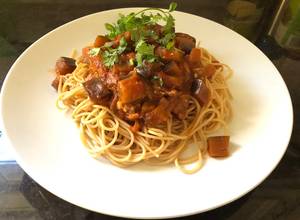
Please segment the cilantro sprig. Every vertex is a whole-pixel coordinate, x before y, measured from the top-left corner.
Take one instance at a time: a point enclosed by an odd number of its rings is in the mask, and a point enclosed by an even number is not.
[[[147,60],[149,62],[153,62],[157,59],[156,58],[154,54],[154,45],[148,44],[142,38],[137,42],[135,50],[137,52],[136,54],[136,58],[138,66],[141,66],[143,62],[143,60]]]
[[[119,18],[116,23],[106,23],[105,26],[108,32],[106,36],[113,41],[116,37],[125,32],[130,32],[131,40],[135,46],[136,58],[136,62],[138,66],[142,65],[144,60],[152,63],[158,59],[154,53],[154,45],[147,43],[147,39],[150,38],[168,49],[172,49],[174,47],[175,29],[175,20],[171,13],[177,8],[177,3],[172,2],[169,6],[169,10],[163,10],[159,8],[147,8],[135,13],[133,12],[127,15],[119,14]],[[104,65],[108,67],[111,67],[118,62],[119,57],[126,49],[128,45],[124,37],[122,37],[117,48],[112,48],[112,44],[106,43],[102,48],[94,48],[90,50],[90,55],[93,56],[101,55]],[[158,24],[162,25],[162,34],[160,35],[151,28],[148,27],[153,27]]]
[[[123,36],[120,40],[119,45],[117,48],[112,48],[112,43],[110,42],[106,43],[104,46],[97,48],[93,48],[89,51],[89,55],[94,56],[101,54],[101,57],[102,55],[104,65],[108,67],[112,67],[115,63],[117,63],[119,59],[119,55],[120,55],[125,51],[127,47],[127,43],[124,37]]]
[[[145,37],[147,34],[147,30],[144,30],[144,27],[148,25],[154,25],[160,22],[165,22],[164,29],[164,33],[166,34],[173,31],[174,33],[174,19],[171,13],[177,8],[177,3],[173,2],[169,6],[168,12],[159,8],[147,8],[135,13],[133,12],[127,15],[119,14],[120,17],[115,24],[106,23],[105,26],[108,31],[107,36],[111,39],[122,33],[126,31],[130,31],[133,36],[132,40],[137,41],[136,35],[142,35],[139,37]],[[152,11],[147,15],[144,13],[148,11]],[[153,14],[154,10],[158,13]]]
[[[104,51],[103,55],[102,55],[104,62],[103,62],[105,66],[110,67],[114,65],[114,64],[118,62],[119,56],[120,55],[126,50],[127,44],[127,43],[124,37],[123,36],[120,40],[119,46],[118,47],[114,49],[112,48],[108,48],[108,49]]]

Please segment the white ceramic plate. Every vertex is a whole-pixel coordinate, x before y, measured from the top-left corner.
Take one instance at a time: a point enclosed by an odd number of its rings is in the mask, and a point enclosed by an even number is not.
[[[122,169],[105,162],[92,159],[85,150],[79,138],[79,131],[68,115],[64,114],[56,109],[55,104],[57,94],[50,85],[53,77],[49,72],[58,57],[69,55],[73,48],[80,49],[94,40],[95,35],[105,33],[104,22],[115,22],[119,13],[128,13],[139,9],[133,8],[100,12],[81,18],[60,27],[49,33],[36,42],[23,53],[9,71],[2,89],[1,104],[1,113],[6,133],[13,148],[16,153],[17,161],[32,178],[52,193],[76,205],[95,211],[111,215],[136,218],[161,218],[188,215],[206,211],[221,206],[238,198],[251,190],[264,180],[276,166],[282,157],[287,147],[291,133],[293,120],[291,100],[285,84],[277,70],[264,54],[248,41],[236,33],[221,25],[206,19],[193,15],[180,12],[174,12],[177,31],[189,33],[201,42],[202,46],[208,49],[216,58],[232,67],[235,73],[229,84],[233,95],[234,118],[231,124],[231,142],[237,149],[230,158],[223,160],[209,159],[201,171],[193,175],[183,174],[173,166],[154,168],[140,166],[128,169]]]

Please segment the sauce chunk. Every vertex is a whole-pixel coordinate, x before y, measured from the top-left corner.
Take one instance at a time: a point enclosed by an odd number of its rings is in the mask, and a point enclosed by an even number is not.
[[[207,139],[208,149],[208,154],[212,157],[225,157],[229,156],[229,149],[228,151],[229,145],[229,141],[230,137],[228,136],[212,136],[214,137],[210,137]]]

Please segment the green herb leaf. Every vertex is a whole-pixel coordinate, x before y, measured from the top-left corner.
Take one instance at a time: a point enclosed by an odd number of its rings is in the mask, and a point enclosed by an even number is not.
[[[154,62],[156,59],[155,55],[154,54],[154,45],[148,44],[142,39],[141,39],[137,42],[135,50],[137,53],[136,52],[136,57],[138,65],[139,66],[141,66],[144,59],[150,62]]]
[[[118,55],[115,51],[113,52],[108,51],[104,51],[103,55],[102,53],[103,62],[105,66],[110,67],[114,65],[118,60]]]
[[[153,62],[158,59],[154,53],[154,45],[145,42],[150,39],[160,44],[168,49],[172,49],[174,47],[175,27],[175,20],[170,13],[176,9],[177,5],[174,1],[169,6],[169,10],[163,10],[159,8],[147,8],[140,11],[136,13],[131,13],[127,15],[119,14],[119,18],[116,23],[111,23],[113,24],[106,23],[105,26],[108,32],[107,37],[113,41],[116,37],[125,32],[129,31],[131,35],[131,39],[135,45],[136,57],[137,65],[141,66],[144,60],[148,62]],[[100,52],[103,58],[104,62],[106,66],[110,67],[115,64],[118,60],[119,55],[123,53],[126,49],[127,43],[125,39],[120,39],[120,45],[116,48],[111,48],[113,44],[111,42],[104,45],[102,50],[99,50],[97,54]],[[163,32],[161,37],[156,31],[151,28],[158,24],[163,26]],[[157,12],[156,14],[152,12]]]
[[[107,42],[100,48],[108,48],[113,47],[111,46],[115,43],[113,42]]]
[[[154,15],[151,14],[150,20],[152,24],[158,23],[160,20],[163,20],[163,16],[160,14],[158,13]]]
[[[154,75],[156,76],[153,76],[151,80],[154,82],[158,82],[159,86],[162,87],[164,83],[162,78],[158,76]]]
[[[177,7],[177,3],[176,2],[172,2],[169,6],[169,12],[171,12],[175,11],[175,10]]]
[[[142,65],[143,59],[143,55],[141,53],[137,53],[136,56],[137,65],[140,66]]]
[[[166,25],[164,27],[164,32],[166,33],[170,32],[174,32],[175,22],[175,18],[174,20],[173,16],[169,15],[166,19]]]
[[[119,45],[117,49],[119,54],[123,53],[125,50],[127,46],[127,43],[124,37],[123,36],[120,40],[120,41]]]
[[[115,27],[112,25],[108,23],[105,23],[105,27],[107,30],[112,32],[115,31]]]
[[[171,50],[174,46],[175,43],[174,40],[169,41],[166,45],[166,49],[168,50]]]
[[[149,56],[148,54],[147,59],[147,61],[151,63],[157,61],[157,57],[154,55]]]
[[[155,25],[159,23],[164,22],[165,23],[164,28],[165,33],[171,32],[169,31],[174,32],[174,19],[169,12],[174,11],[177,5],[176,3],[171,3],[169,7],[169,11],[165,11],[161,9],[157,8],[148,8],[136,13],[131,13],[128,15],[119,14],[119,18],[115,24],[104,24],[109,33],[107,35],[110,39],[114,39],[118,35],[128,30],[131,34],[131,38],[135,43],[141,38],[151,37],[153,39],[159,36],[148,35],[152,33],[146,27],[150,25]],[[148,11],[159,11],[155,14],[152,13],[148,14],[144,13]]]
[[[99,54],[100,50],[100,48],[93,48],[89,50],[88,54],[91,56],[97,56]]]
[[[140,36],[140,31],[138,30],[132,30],[131,33],[131,40],[135,42],[139,40]]]
[[[120,40],[119,46],[118,47],[114,49],[112,48],[107,48],[102,54],[103,62],[105,66],[110,67],[117,63],[119,59],[119,55],[120,55],[125,51],[127,47],[127,43],[124,37],[123,36]]]
[[[154,45],[147,44],[143,39],[140,39],[136,45],[136,46],[135,50],[139,53],[143,54],[144,55],[154,55]]]
[[[159,43],[164,46],[166,47],[169,42],[172,41],[175,36],[175,33],[171,32],[169,34],[168,32],[165,36],[164,34],[164,37],[159,40]]]

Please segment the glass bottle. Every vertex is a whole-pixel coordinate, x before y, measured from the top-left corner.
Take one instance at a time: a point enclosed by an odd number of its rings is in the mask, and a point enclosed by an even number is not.
[[[278,16],[277,20],[273,25],[273,29],[271,33],[270,33],[274,38],[279,45],[286,51],[288,55],[293,56],[291,57],[300,59],[300,0],[291,0],[289,1],[283,1],[283,3],[280,11],[278,11]]]
[[[255,41],[259,35],[259,34],[262,29],[260,25],[263,20],[263,16],[270,5],[272,5],[273,0],[229,0],[226,6],[226,15],[224,20],[224,24],[228,27],[234,30],[247,38],[252,41]]]

